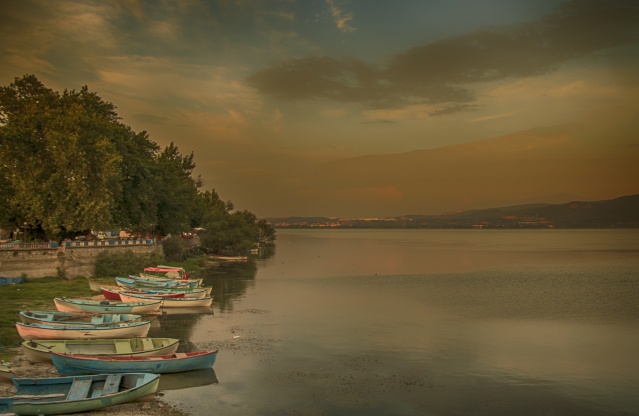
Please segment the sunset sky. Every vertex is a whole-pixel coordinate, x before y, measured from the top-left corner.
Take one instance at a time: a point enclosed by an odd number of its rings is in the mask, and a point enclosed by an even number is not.
[[[610,0],[348,0],[216,1],[194,0],[135,1],[0,0],[0,85],[8,85],[17,77],[33,73],[48,87],[58,91],[87,87],[116,106],[124,124],[148,132],[151,139],[164,147],[173,141],[185,155],[192,151],[205,189],[215,189],[222,198],[261,217],[304,215],[341,216],[379,216],[440,213],[444,211],[565,198],[606,199],[639,192],[639,74],[639,2]],[[484,166],[496,167],[489,176]]]

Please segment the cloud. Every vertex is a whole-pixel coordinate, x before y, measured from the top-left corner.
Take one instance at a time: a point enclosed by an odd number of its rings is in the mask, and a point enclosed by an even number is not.
[[[148,114],[132,114],[135,119],[146,123],[160,125],[165,124],[168,119],[167,117],[159,117],[154,115]]]
[[[271,95],[284,100],[327,99],[338,102],[362,104],[370,108],[396,108],[425,103],[468,102],[474,100],[474,93],[467,89],[452,85],[436,84],[426,84],[404,85],[388,83],[382,70],[362,60],[350,57],[335,58],[326,56],[317,56],[307,58],[289,59],[255,73],[247,78],[248,84],[264,94]]]
[[[331,14],[336,24],[337,28],[344,32],[354,32],[356,29],[348,24],[352,19],[352,14],[349,12],[345,12],[339,8],[334,0],[325,0],[329,6]]]
[[[316,56],[285,60],[263,69],[248,77],[247,82],[260,92],[283,100],[326,99],[338,102],[356,103],[369,108],[387,109],[426,104],[441,104],[429,115],[434,116],[477,109],[472,103],[478,99],[473,86],[482,83],[536,77],[554,72],[561,66],[576,59],[593,56],[609,49],[635,43],[639,32],[639,10],[634,2],[626,1],[599,2],[586,0],[565,3],[553,13],[538,20],[512,26],[488,28],[412,48],[391,57],[385,66],[372,64],[353,57],[340,57]]]
[[[479,117],[472,120],[470,121],[474,122],[481,122],[504,118],[513,116],[513,115],[517,113],[513,112],[508,112],[510,113],[506,113],[491,115],[489,116]]]

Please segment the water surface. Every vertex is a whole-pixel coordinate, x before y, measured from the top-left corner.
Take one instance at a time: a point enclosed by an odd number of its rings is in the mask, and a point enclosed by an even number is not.
[[[214,314],[173,314],[161,317],[157,335],[182,337],[182,349],[220,348],[211,383],[165,390],[165,399],[194,414],[264,415],[639,415],[639,231],[633,230],[279,230],[275,254],[228,273],[207,275],[206,283],[214,286]]]

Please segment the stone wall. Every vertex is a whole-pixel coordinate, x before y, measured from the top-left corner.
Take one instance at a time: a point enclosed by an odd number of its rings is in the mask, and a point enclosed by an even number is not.
[[[24,274],[29,278],[35,278],[49,276],[56,276],[60,271],[68,278],[81,276],[88,277],[93,276],[96,258],[101,252],[106,251],[117,253],[122,253],[130,250],[137,254],[147,254],[155,252],[161,253],[161,245],[155,243],[151,244],[112,246],[90,246],[70,247],[62,246],[55,248],[39,248],[27,249],[23,248],[12,250],[4,249],[0,250],[0,275],[10,277],[17,277]]]

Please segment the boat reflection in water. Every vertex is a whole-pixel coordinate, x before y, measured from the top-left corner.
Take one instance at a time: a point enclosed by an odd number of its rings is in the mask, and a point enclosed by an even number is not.
[[[176,373],[163,374],[160,380],[158,390],[177,390],[202,386],[219,383],[215,372],[213,368],[205,368],[191,371]]]
[[[200,306],[198,307],[189,307],[167,308],[161,308],[161,316],[172,315],[192,314],[195,315],[213,315],[213,308],[210,306]]]

